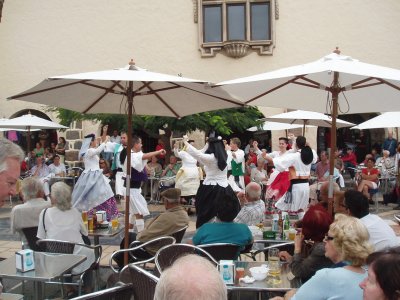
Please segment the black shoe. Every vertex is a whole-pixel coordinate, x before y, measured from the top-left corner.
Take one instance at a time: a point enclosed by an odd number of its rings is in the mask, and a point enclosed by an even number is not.
[[[393,210],[400,210],[400,205],[399,205],[395,207],[394,206]]]

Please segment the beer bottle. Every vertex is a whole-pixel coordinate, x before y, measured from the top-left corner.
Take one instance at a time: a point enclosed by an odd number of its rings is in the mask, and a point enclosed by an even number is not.
[[[283,222],[282,215],[283,214],[279,213],[278,226],[278,234],[280,239],[284,238],[283,237]]]

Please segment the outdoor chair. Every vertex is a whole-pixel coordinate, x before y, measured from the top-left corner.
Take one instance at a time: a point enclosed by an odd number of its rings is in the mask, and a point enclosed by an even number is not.
[[[28,245],[29,249],[33,250],[34,251],[38,251],[43,252],[44,250],[42,247],[37,244],[37,242],[39,239],[37,237],[37,232],[38,228],[37,226],[35,227],[30,227],[22,228],[21,230],[23,235],[24,235]],[[22,248],[25,249],[27,248],[23,242]]]
[[[173,244],[165,246],[159,250],[156,254],[155,258],[155,262],[158,274],[161,274],[164,270],[172,265],[175,261],[175,260],[184,255],[189,254],[195,254],[200,255],[206,258],[212,262],[216,267],[219,263],[206,251],[199,247],[193,245],[187,244]]]
[[[380,187],[380,180],[378,180],[377,187],[376,189],[368,189],[368,192],[372,201],[374,202],[375,206],[375,213],[378,213],[379,211],[379,200],[377,196],[378,191],[379,193]]]
[[[237,260],[238,257],[240,253],[240,250],[241,246],[236,244],[228,243],[214,243],[212,244],[207,244],[197,246],[209,253],[216,261],[225,260]]]
[[[126,284],[122,283],[118,283],[115,287],[107,288],[107,289],[77,297],[71,299],[78,300],[87,300],[91,299],[102,300],[132,300],[133,286],[131,283]]]
[[[73,254],[75,246],[85,247],[93,250],[96,256],[95,261],[87,269],[82,272],[78,274],[74,274],[70,273],[68,274],[64,274],[61,278],[61,282],[50,282],[53,283],[61,283],[61,292],[63,297],[63,285],[78,285],[78,295],[81,295],[82,291],[82,287],[85,275],[92,271],[95,271],[95,289],[97,289],[98,277],[98,271],[100,263],[102,252],[102,248],[100,245],[94,246],[89,246],[85,244],[76,243],[65,241],[56,240],[50,239],[43,239],[37,241],[37,245],[42,248],[46,252],[52,253],[67,254]],[[76,281],[74,279],[77,277]]]
[[[177,243],[181,243],[181,242],[188,227],[189,226],[186,226],[176,231],[169,235],[175,238],[176,242]]]
[[[133,285],[133,295],[134,299],[147,300],[153,300],[156,286],[159,280],[160,279],[149,272],[133,264],[129,264],[129,268],[131,275],[131,282]]]
[[[136,263],[137,262],[141,264],[145,267],[147,263],[154,261],[155,256],[149,254],[146,250],[146,248],[155,248],[159,249],[166,245],[173,244],[175,243],[175,238],[170,236],[166,236],[162,237],[159,237],[144,243],[137,241],[132,242],[127,249],[121,249],[116,251],[110,256],[109,265],[111,269],[114,273],[119,273],[119,270],[115,269],[113,265],[113,261],[119,262],[117,261],[123,258],[123,253],[128,252],[131,260]],[[146,255],[140,255],[144,253]]]

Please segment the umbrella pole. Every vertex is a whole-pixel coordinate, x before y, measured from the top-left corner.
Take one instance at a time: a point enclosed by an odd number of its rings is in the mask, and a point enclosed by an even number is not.
[[[31,156],[30,158],[31,141],[30,126],[28,126],[27,129],[28,129],[27,134],[27,149],[28,165],[28,170],[30,170],[31,158],[30,160]]]
[[[333,85],[330,91],[332,94],[332,114],[331,137],[331,142],[330,165],[329,185],[328,196],[328,211],[332,216],[334,212],[333,208],[334,204],[333,185],[334,164],[335,160],[334,154],[336,149],[336,123],[338,112],[338,97],[340,89],[339,83],[339,72],[334,72],[334,76]]]
[[[127,249],[129,248],[129,211],[130,191],[130,187],[131,165],[131,160],[132,138],[132,125],[133,103],[133,83],[131,80],[128,84],[127,96],[128,106],[128,128],[127,133],[128,137],[127,148],[127,156],[126,185],[125,208],[125,231],[124,238],[125,236],[124,244],[124,248]],[[128,252],[124,252],[124,265],[128,265]]]

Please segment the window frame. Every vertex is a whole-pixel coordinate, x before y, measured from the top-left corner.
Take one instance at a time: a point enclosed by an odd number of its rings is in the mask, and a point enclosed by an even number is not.
[[[237,58],[245,56],[251,51],[257,51],[259,55],[272,55],[275,44],[275,21],[277,18],[277,13],[276,0],[198,0],[197,7],[198,14],[199,46],[202,57],[214,57],[219,51],[226,55]],[[268,4],[269,8],[269,17],[268,22],[270,39],[266,40],[251,40],[252,36],[252,27],[251,10],[253,4],[257,5],[258,4]],[[204,12],[207,6],[221,6],[221,18],[222,40],[219,42],[205,42],[205,30],[204,25],[205,19]],[[244,30],[245,40],[229,40],[228,15],[228,7],[232,5],[244,5]]]

